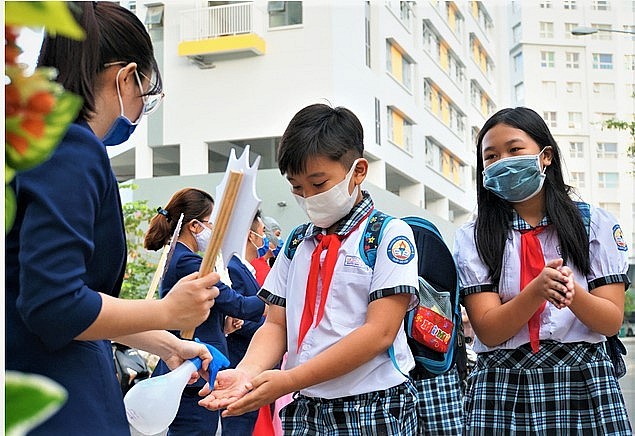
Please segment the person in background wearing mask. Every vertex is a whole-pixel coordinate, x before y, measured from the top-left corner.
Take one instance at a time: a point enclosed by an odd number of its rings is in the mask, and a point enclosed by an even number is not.
[[[409,436],[417,433],[416,390],[406,374],[414,367],[414,360],[407,343],[403,323],[406,310],[417,303],[417,256],[410,227],[398,218],[389,221],[378,249],[374,269],[369,268],[360,258],[360,244],[366,224],[374,207],[369,194],[359,187],[367,175],[368,163],[363,157],[363,128],[358,118],[348,109],[316,104],[302,109],[291,120],[280,141],[277,156],[280,171],[289,181],[296,199],[311,220],[301,239],[296,237],[293,258],[279,255],[259,294],[269,305],[266,321],[254,336],[246,355],[236,368],[219,372],[216,388],[211,394],[208,386],[200,393],[209,395],[199,403],[213,410],[224,408],[223,416],[234,416],[261,407],[290,392],[297,392],[296,399],[281,411],[284,434],[331,434],[346,435],[373,434]],[[280,361],[288,349],[287,370],[272,370]]]
[[[571,188],[564,183],[559,148],[542,117],[531,109],[518,107],[497,112],[483,126],[477,138],[477,218],[458,229],[455,240],[455,255],[464,304],[476,336],[473,348],[478,354],[476,366],[469,376],[465,402],[464,434],[592,434],[631,435],[632,431],[614,368],[604,344],[608,337],[617,334],[622,321],[625,293],[629,285],[627,275],[627,247],[616,219],[604,210],[570,199]]]
[[[113,2],[76,2],[70,9],[87,34],[83,41],[45,35],[37,65],[57,68],[57,82],[83,99],[83,107],[48,160],[31,170],[19,172],[11,183],[16,195],[17,211],[14,223],[5,240],[5,369],[43,375],[62,385],[68,395],[62,409],[28,434],[36,435],[126,435],[130,432],[114,365],[110,340],[158,354],[172,369],[190,357],[201,356],[205,370],[212,358],[204,346],[169,335],[164,329],[189,329],[205,321],[219,291],[213,287],[220,277],[215,272],[203,277],[193,273],[175,284],[171,296],[161,301],[138,301],[117,299],[124,276],[127,253],[119,190],[105,146],[125,142],[141,118],[157,108],[162,98],[162,84],[150,37],[144,26],[133,13]]]
[[[272,256],[269,260],[269,265],[272,266],[276,258],[282,250],[284,245],[284,240],[282,235],[281,228],[277,221],[271,217],[263,217],[263,220],[265,232],[269,239],[269,243],[272,254]]]
[[[212,196],[201,190],[193,188],[185,188],[176,192],[169,201],[165,208],[159,208],[157,215],[152,218],[144,240],[144,248],[151,250],[159,250],[169,243],[181,214],[184,216],[182,227],[173,253],[160,288],[159,294],[162,299],[169,298],[175,283],[181,278],[199,270],[202,262],[202,256],[210,242],[212,231],[211,215],[214,203]],[[240,319],[260,321],[266,305],[256,296],[243,296],[219,280],[218,284],[219,294],[207,320],[196,328],[194,337],[215,347],[227,356],[228,350],[224,327],[226,315]],[[169,428],[168,435],[214,435],[217,429],[219,419],[218,412],[209,411],[197,405],[199,399],[198,392],[204,384],[203,379],[193,385],[185,388],[176,418]],[[161,359],[153,372],[153,376],[165,374],[170,370]],[[178,331],[171,332],[178,336]]]
[[[246,239],[245,256],[244,260],[235,255],[229,261],[227,269],[235,290],[245,296],[256,296],[262,284],[258,279],[264,280],[269,271],[269,266],[265,263],[259,265],[258,260],[264,260],[266,255],[270,253],[268,246],[267,236],[263,237],[264,227],[260,210],[255,215],[248,235]],[[264,314],[258,321],[245,320],[241,328],[236,330],[227,336],[227,342],[229,353],[230,367],[235,368],[245,354],[252,338],[256,331],[263,325],[265,318]],[[222,417],[222,432],[223,436],[246,435],[251,435],[259,415],[259,411],[252,411],[239,416]],[[257,266],[267,269],[258,274]]]
[[[270,246],[270,240],[265,231],[265,227],[261,216],[261,212],[258,211],[252,225],[248,236],[246,250],[246,257],[255,269],[255,273],[256,279],[261,286],[271,269],[269,259],[273,257]]]

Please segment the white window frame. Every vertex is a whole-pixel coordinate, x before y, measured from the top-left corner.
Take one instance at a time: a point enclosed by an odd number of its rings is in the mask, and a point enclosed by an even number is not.
[[[555,52],[553,51],[541,51],[541,68],[555,68]]]
[[[567,69],[579,69],[580,67],[580,53],[576,52],[567,52],[565,53],[566,59],[565,65]]]

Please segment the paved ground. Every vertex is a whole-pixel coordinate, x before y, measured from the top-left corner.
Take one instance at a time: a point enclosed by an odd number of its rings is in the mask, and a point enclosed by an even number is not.
[[[628,338],[621,338],[627,349],[627,354],[625,357],[625,362],[627,366],[627,374],[620,380],[620,384],[627,408],[631,424],[631,425],[635,430],[635,337],[630,337]]]

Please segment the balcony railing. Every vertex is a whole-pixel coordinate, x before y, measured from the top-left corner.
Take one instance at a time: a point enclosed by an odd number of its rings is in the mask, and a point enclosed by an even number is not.
[[[254,33],[254,4],[251,2],[246,2],[184,11],[182,12],[180,29],[181,35],[181,41],[193,41],[220,37],[234,35]]]

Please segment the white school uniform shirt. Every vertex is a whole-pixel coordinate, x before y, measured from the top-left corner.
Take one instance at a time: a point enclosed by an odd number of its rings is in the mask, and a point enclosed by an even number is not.
[[[520,255],[521,233],[517,230],[512,230],[506,244],[500,281],[497,285],[492,284],[487,267],[479,257],[474,239],[474,220],[464,225],[457,231],[454,244],[454,256],[458,267],[460,286],[462,295],[491,290],[498,293],[503,303],[507,302],[520,293]],[[630,283],[626,274],[628,267],[627,247],[620,227],[615,218],[605,210],[591,206],[590,214],[591,218],[589,240],[590,264],[590,273],[585,277],[573,264],[568,266],[573,270],[575,282],[586,291],[604,285],[614,283]],[[607,340],[605,336],[591,330],[581,322],[569,308],[557,309],[553,304],[547,303],[541,315],[540,332],[540,340],[552,340],[564,343],[580,342],[597,343]],[[555,226],[550,225],[537,235],[542,247],[545,262],[561,257]],[[488,347],[476,337],[473,348],[477,353],[500,349],[513,349],[530,342],[528,328],[526,324],[517,334],[508,340],[494,347]]]
[[[418,262],[411,228],[403,221],[394,219],[387,223],[378,248],[374,270],[365,264],[360,257],[359,245],[368,218],[364,218],[360,225],[341,244],[322,320],[316,328],[313,322],[297,351],[299,327],[302,316],[311,256],[318,242],[315,237],[307,236],[297,249],[291,261],[281,252],[267,278],[259,295],[270,303],[285,306],[286,310],[287,343],[288,351],[286,367],[290,369],[299,365],[318,355],[365,323],[368,304],[376,299],[397,293],[413,293],[409,309],[417,304],[416,292],[418,284],[417,267]],[[407,344],[403,321],[393,345],[398,369],[393,363],[388,352],[382,353],[349,373],[299,391],[306,396],[332,399],[387,389],[405,382],[407,373],[414,368],[414,359]],[[405,241],[411,251],[404,257],[397,258],[388,250]],[[308,226],[307,235],[311,234],[313,226]],[[324,249],[321,258],[322,263],[326,254]]]

